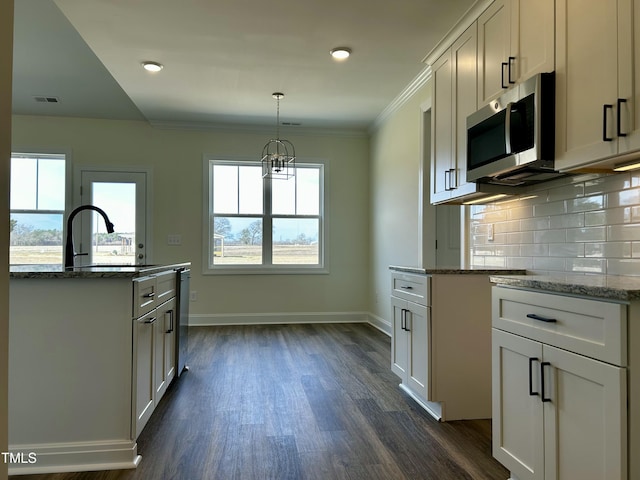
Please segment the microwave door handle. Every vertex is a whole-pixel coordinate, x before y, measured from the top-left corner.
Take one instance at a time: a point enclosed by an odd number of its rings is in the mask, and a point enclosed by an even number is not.
[[[505,108],[506,112],[505,121],[505,154],[512,154],[511,141],[511,110],[514,104],[513,102],[509,102]]]

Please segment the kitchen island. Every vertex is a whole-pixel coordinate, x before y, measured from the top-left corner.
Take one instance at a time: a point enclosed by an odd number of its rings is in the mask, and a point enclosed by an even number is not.
[[[162,266],[107,266],[83,267],[67,270],[60,266],[42,266],[34,265],[12,266],[10,272],[9,381],[9,446],[11,452],[31,461],[10,464],[9,474],[21,474],[135,468],[141,459],[137,452],[136,438],[175,374],[175,368],[169,368],[176,347],[166,335],[172,333],[175,316],[176,268],[189,268],[189,262]]]

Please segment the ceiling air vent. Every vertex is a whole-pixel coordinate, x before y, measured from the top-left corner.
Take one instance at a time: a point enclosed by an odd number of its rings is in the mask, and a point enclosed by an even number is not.
[[[34,100],[39,103],[56,103],[60,102],[58,97],[50,96],[36,96],[35,95]]]

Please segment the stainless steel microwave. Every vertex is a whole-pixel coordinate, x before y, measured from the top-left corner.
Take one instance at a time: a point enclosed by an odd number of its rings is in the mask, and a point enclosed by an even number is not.
[[[551,179],[561,175],[554,170],[555,130],[555,72],[539,74],[516,86],[467,118],[467,180],[471,181],[507,185],[518,185],[534,183]]]

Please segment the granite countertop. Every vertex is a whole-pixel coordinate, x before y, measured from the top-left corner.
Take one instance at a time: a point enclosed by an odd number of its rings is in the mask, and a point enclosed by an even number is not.
[[[451,267],[439,267],[427,268],[403,266],[392,266],[388,266],[390,270],[408,273],[427,275],[434,274],[472,274],[495,275],[526,275],[526,270],[522,269],[493,269],[481,268],[467,269]]]
[[[501,285],[515,287],[543,290],[549,292],[586,296],[614,300],[632,301],[640,299],[640,277],[607,275],[603,276],[579,275],[530,275],[502,276],[498,274],[490,277],[491,282]]]
[[[9,272],[10,279],[16,279],[35,278],[39,279],[62,278],[134,278],[179,268],[190,268],[190,261],[185,263],[149,265],[95,265],[91,266],[75,267],[71,270],[67,270],[60,264],[10,265]]]

